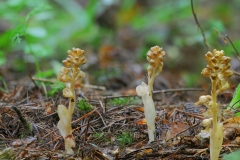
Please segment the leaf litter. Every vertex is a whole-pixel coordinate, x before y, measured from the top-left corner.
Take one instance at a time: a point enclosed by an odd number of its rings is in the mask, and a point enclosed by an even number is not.
[[[64,154],[64,143],[56,126],[59,119],[56,112],[57,106],[59,103],[66,105],[67,101],[60,93],[53,97],[46,97],[42,91],[34,85],[29,85],[33,87],[26,86],[18,87],[11,92],[1,97],[1,113],[0,122],[1,149],[9,148],[16,159],[26,159],[30,158],[47,159],[64,159],[65,156],[68,159],[102,159],[106,160],[111,159],[192,159],[200,158],[205,159],[209,158],[209,139],[198,139],[197,135],[202,128],[201,122],[204,118],[201,114],[205,112],[206,107],[202,106],[194,106],[193,100],[191,101],[192,95],[196,94],[196,96],[205,91],[183,89],[174,90],[170,89],[160,90],[155,91],[153,96],[156,107],[156,137],[157,141],[147,144],[148,140],[146,123],[144,119],[143,106],[138,96],[130,90],[118,91],[118,96],[116,93],[110,95],[107,90],[92,89],[87,87],[83,88],[82,94],[76,96],[85,98],[88,103],[94,107],[91,111],[84,111],[76,110],[74,114],[72,123],[73,131],[77,146],[74,150],[76,154],[72,156],[68,156]],[[233,149],[239,147],[238,136],[240,132],[239,118],[232,118],[225,121],[225,139],[221,153],[228,153]],[[22,117],[26,119],[32,127],[31,133],[25,133],[25,129],[13,107],[16,106],[21,113]],[[112,99],[120,99],[115,105]],[[16,102],[16,98],[22,100]],[[124,97],[128,100],[123,101]]]

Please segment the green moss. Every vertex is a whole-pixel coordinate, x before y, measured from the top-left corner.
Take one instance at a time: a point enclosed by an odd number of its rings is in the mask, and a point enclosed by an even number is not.
[[[16,158],[16,153],[15,153],[10,149],[12,148],[6,148],[0,152],[0,159],[3,160],[15,160]]]
[[[89,112],[90,111],[94,108],[90,103],[88,103],[86,99],[82,99],[78,101],[77,104],[78,110],[83,111]]]
[[[122,106],[133,103],[134,101],[135,100],[131,97],[120,97],[118,98],[114,98],[109,100],[108,103],[108,104],[116,106]]]
[[[124,147],[126,145],[131,145],[133,141],[133,134],[132,136],[131,132],[121,132],[120,134],[116,136],[116,139],[120,146],[120,147]]]

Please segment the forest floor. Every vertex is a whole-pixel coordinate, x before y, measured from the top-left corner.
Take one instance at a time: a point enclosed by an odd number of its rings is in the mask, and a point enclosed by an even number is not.
[[[132,160],[208,160],[210,156],[209,138],[202,139],[198,134],[204,129],[202,122],[205,118],[203,114],[207,109],[204,105],[195,105],[201,95],[211,95],[211,81],[205,77],[201,78],[201,66],[206,66],[203,55],[208,51],[206,43],[196,42],[192,36],[186,37],[189,28],[197,30],[190,21],[183,21],[176,16],[176,9],[170,18],[182,22],[178,24],[174,21],[168,24],[155,24],[154,16],[147,18],[154,20],[145,26],[154,24],[153,27],[143,32],[136,32],[129,26],[119,27],[109,26],[109,32],[115,32],[110,36],[103,32],[101,37],[111,37],[112,39],[102,38],[97,46],[90,48],[91,44],[84,46],[87,63],[80,69],[87,74],[86,78],[75,86],[77,101],[72,121],[73,134],[76,142],[75,155],[65,155],[64,141],[57,127],[59,120],[57,109],[58,105],[62,104],[68,107],[68,100],[64,98],[61,90],[53,96],[49,96],[45,93],[50,89],[51,79],[38,79],[34,77],[35,71],[35,64],[25,64],[26,53],[18,48],[11,53],[6,54],[6,63],[0,69],[0,159],[13,160],[17,159],[28,160]],[[156,128],[155,141],[148,144],[148,133],[144,115],[143,103],[140,97],[136,95],[135,88],[143,82],[147,83],[147,62],[145,52],[146,48],[159,41],[166,41],[163,49],[167,48],[163,70],[155,79],[153,87],[153,99],[157,113],[155,124]],[[229,78],[230,88],[218,95],[218,101],[224,126],[224,139],[219,158],[240,148],[240,120],[236,118],[230,123],[227,119],[234,117],[234,114],[225,110],[232,98],[235,89],[239,83],[239,76],[234,75],[233,78]],[[114,7],[109,7],[105,15],[98,18],[103,25],[112,24],[111,14]],[[206,1],[207,6],[201,7],[201,12],[207,16],[201,19],[211,20],[210,11],[214,7]],[[59,58],[61,53],[55,51],[57,57],[52,57],[47,60],[39,59],[40,68],[48,69],[50,65],[46,62]],[[238,24],[236,18],[227,18],[221,14],[231,12],[221,11],[220,17],[224,17],[228,26]],[[236,71],[240,71],[239,60],[232,55],[231,68]],[[22,64],[26,68],[22,73],[17,73],[18,68]],[[75,44],[81,44],[75,35],[70,40],[76,40]],[[216,35],[216,43],[225,44]],[[237,32],[233,30],[229,35],[237,36]],[[158,36],[158,34],[167,36],[165,40]],[[124,13],[122,16],[137,12],[136,11]],[[204,40],[206,40],[199,24],[197,24],[202,33]],[[178,9],[177,13],[187,14]],[[178,42],[181,48],[173,45]],[[155,35],[147,36],[151,31]],[[143,7],[147,1],[137,1],[144,3]],[[186,30],[180,32],[185,26]],[[138,21],[141,26],[143,21]],[[153,9],[153,15],[157,15]],[[22,63],[16,63],[15,59]],[[223,24],[216,21],[218,25]],[[197,20],[194,13],[195,22]],[[236,30],[240,30],[237,25]],[[195,86],[190,88],[185,86]],[[205,35],[213,33],[209,32]]]
[[[210,93],[209,88],[210,84],[206,87],[202,86],[198,88],[184,88],[176,80],[180,77],[176,74],[171,74],[170,71],[164,69],[163,73],[155,81],[153,98],[157,114],[156,119],[156,141],[148,144],[147,126],[144,121],[143,105],[141,99],[136,95],[135,86],[146,79],[144,71],[139,72],[141,76],[131,78],[136,78],[136,82],[131,86],[120,87],[116,89],[112,87],[124,84],[126,77],[121,75],[106,82],[107,89],[101,86],[96,86],[86,85],[82,88],[76,85],[76,94],[79,99],[86,99],[88,104],[92,106],[81,110],[76,106],[72,122],[73,132],[76,142],[75,155],[69,156],[64,154],[64,142],[57,128],[59,118],[56,111],[59,104],[68,105],[68,101],[63,97],[61,92],[52,97],[46,96],[41,86],[29,76],[23,77],[17,81],[11,81],[7,82],[10,93],[1,92],[0,115],[0,146],[4,153],[6,159],[39,159],[43,160],[64,159],[126,160],[135,159],[141,160],[156,159],[168,160],[187,159],[191,160],[196,159],[206,160],[209,159],[209,139],[203,139],[197,136],[203,128],[201,123],[204,118],[203,114],[206,110],[205,106],[194,106],[200,95],[205,95]],[[236,139],[238,132],[226,133],[220,156],[231,152],[239,147]],[[223,93],[219,96],[219,100],[221,109],[225,109],[232,97],[233,89]],[[223,121],[228,118],[226,114],[222,114]],[[24,124],[24,120],[27,120],[28,124]],[[30,131],[25,130],[30,126]]]

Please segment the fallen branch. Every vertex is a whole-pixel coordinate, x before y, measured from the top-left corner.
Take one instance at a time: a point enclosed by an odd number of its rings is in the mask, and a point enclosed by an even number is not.
[[[18,117],[23,125],[24,127],[24,134],[27,135],[31,134],[32,130],[32,125],[23,117],[21,112],[16,106],[12,106],[12,109],[17,113]]]

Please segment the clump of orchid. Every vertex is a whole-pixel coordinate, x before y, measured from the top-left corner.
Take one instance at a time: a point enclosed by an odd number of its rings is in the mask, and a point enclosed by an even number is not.
[[[223,124],[221,121],[221,115],[219,109],[219,105],[217,102],[217,97],[219,93],[229,88],[229,84],[227,80],[227,78],[232,76],[233,72],[230,69],[230,62],[231,58],[224,55],[224,50],[218,51],[215,48],[212,53],[210,51],[205,54],[205,59],[208,63],[207,67],[202,70],[201,74],[206,77],[209,77],[211,81],[212,86],[211,89],[211,95],[206,95],[200,96],[199,101],[194,104],[198,105],[201,104],[205,105],[208,109],[206,113],[204,115],[209,118],[204,120],[203,119],[203,124],[206,128],[207,129],[201,131],[200,136],[204,138],[211,136],[210,137],[210,156],[211,160],[218,160],[223,140]]]
[[[73,48],[72,50],[68,50],[68,56],[65,61],[64,59],[62,62],[64,66],[65,67],[62,67],[58,75],[58,80],[65,83],[67,87],[63,89],[63,96],[69,99],[69,105],[67,109],[67,107],[63,105],[59,105],[57,110],[60,120],[57,125],[58,129],[59,129],[60,133],[64,139],[65,145],[65,149],[67,154],[74,154],[73,148],[75,147],[75,140],[72,134],[72,128],[71,124],[72,118],[72,114],[73,114],[76,101],[75,90],[74,91],[76,81],[84,77],[85,77],[85,72],[81,71],[79,67],[84,64],[86,63],[86,59],[84,56],[84,50],[82,50],[78,48]]]
[[[137,95],[141,97],[144,105],[144,113],[146,120],[146,121],[148,128],[148,133],[149,139],[148,143],[149,143],[155,140],[155,123],[156,113],[154,103],[152,97],[153,84],[156,76],[160,73],[161,73],[163,65],[163,58],[165,55],[165,51],[164,51],[158,46],[153,46],[155,47],[151,47],[147,54],[147,60],[149,61],[148,72],[148,84],[142,82],[140,86],[139,84],[136,88]]]

